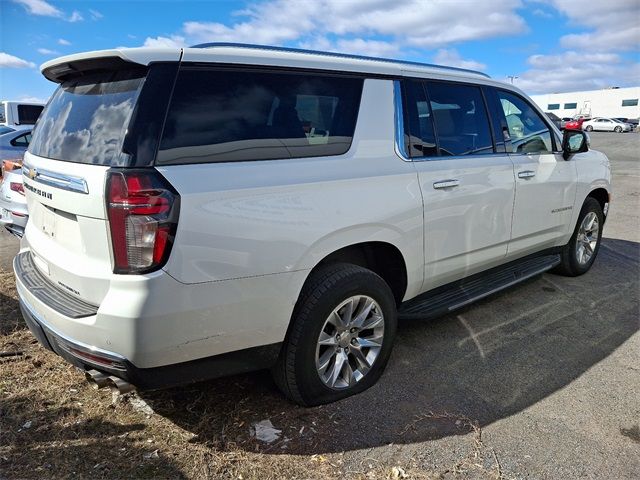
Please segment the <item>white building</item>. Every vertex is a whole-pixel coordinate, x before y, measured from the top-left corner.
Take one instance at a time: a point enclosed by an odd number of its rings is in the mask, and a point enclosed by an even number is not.
[[[609,117],[640,118],[640,87],[630,87],[628,88],[612,88],[608,89],[537,95],[532,95],[531,98],[546,112],[552,112],[559,117],[572,117],[576,115],[582,115],[594,117]]]

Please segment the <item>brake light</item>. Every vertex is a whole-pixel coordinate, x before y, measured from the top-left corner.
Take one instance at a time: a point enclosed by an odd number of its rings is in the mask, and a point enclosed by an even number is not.
[[[10,182],[10,190],[13,191],[14,191],[22,195],[25,195],[23,184],[20,182]]]
[[[166,261],[170,253],[177,226],[179,210],[179,195],[163,177],[155,170],[111,170],[108,176],[106,188],[106,199],[112,246],[114,257],[114,273],[143,273],[159,269]]]

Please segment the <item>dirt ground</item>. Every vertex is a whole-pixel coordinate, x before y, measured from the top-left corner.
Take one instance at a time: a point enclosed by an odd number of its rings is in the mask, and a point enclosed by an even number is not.
[[[5,233],[0,233],[0,353],[0,417],[0,478],[231,478],[235,479],[326,478],[573,478],[640,479],[640,180],[640,134],[593,134],[592,147],[608,153],[613,165],[615,195],[600,254],[591,272],[580,278],[567,278],[546,274],[433,322],[402,322],[388,368],[378,384],[363,394],[331,405],[307,409],[290,404],[280,394],[265,371],[162,391],[114,396],[106,389],[93,390],[78,371],[36,343],[21,319],[9,262],[19,244]],[[268,419],[279,432],[277,440],[269,443],[255,439],[253,424]]]

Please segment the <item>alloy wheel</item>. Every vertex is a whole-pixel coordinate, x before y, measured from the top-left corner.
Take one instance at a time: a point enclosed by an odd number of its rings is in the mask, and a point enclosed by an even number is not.
[[[584,218],[579,229],[576,240],[576,259],[580,265],[585,265],[590,261],[594,254],[598,242],[599,230],[599,223],[598,218],[595,212],[591,211]]]
[[[327,387],[338,390],[348,388],[360,381],[372,368],[381,350],[384,338],[384,316],[378,303],[371,297],[364,295],[356,295],[345,300],[333,310],[326,320],[320,333],[316,349],[316,369],[321,380]]]

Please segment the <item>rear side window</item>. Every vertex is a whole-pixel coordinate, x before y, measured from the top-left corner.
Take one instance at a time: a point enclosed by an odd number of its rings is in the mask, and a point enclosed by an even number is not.
[[[553,148],[550,130],[539,114],[523,99],[506,91],[498,90],[497,94],[503,109],[507,124],[512,148],[511,153],[545,153],[552,152]]]
[[[361,78],[346,77],[304,73],[279,73],[247,70],[237,71],[219,69],[185,68],[180,71],[168,112],[156,162],[160,164],[177,164],[280,159],[344,154],[349,149],[355,129],[363,82]]]
[[[453,84],[438,82],[427,82],[427,88],[441,155],[448,156],[487,154],[494,153],[490,125],[481,90],[476,86]]]
[[[31,140],[31,133],[28,133],[21,135],[13,139],[10,143],[14,146],[27,148]]]
[[[91,74],[65,82],[56,90],[35,127],[29,151],[35,155],[53,159],[81,163],[107,165],[121,165],[127,162],[121,152],[122,142],[144,78],[145,70],[120,70],[96,74]]]
[[[19,123],[22,125],[34,125],[36,122],[44,107],[40,105],[17,105],[18,116],[19,118]]]

